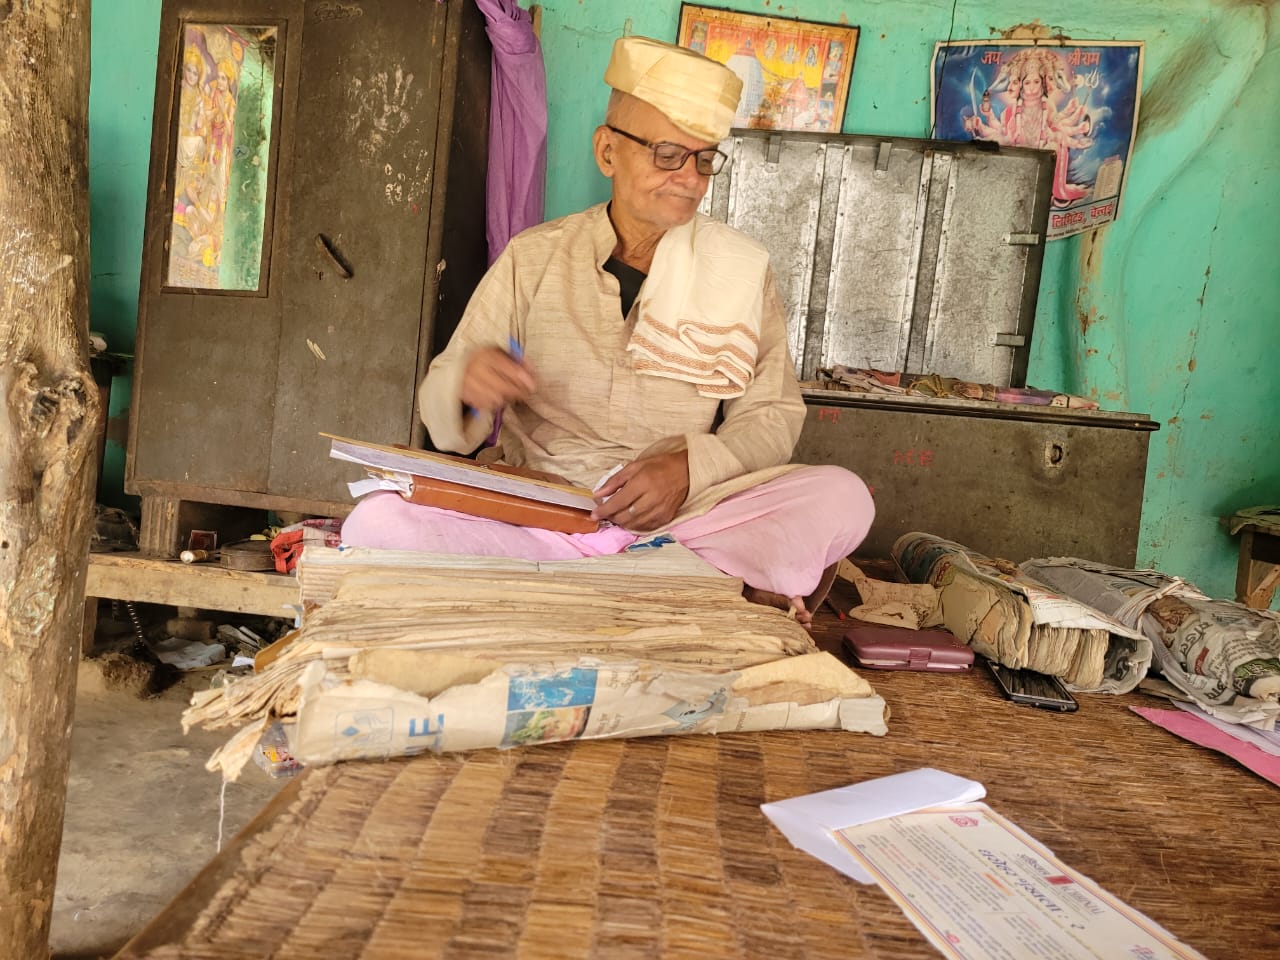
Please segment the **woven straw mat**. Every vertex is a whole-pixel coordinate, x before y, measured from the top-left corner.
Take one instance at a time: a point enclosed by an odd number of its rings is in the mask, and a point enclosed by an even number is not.
[[[1059,715],[1001,702],[984,671],[959,676],[880,672],[869,677],[893,709],[888,737],[822,731],[598,741],[380,763],[352,763],[305,772],[119,957],[133,958],[305,958],[381,960],[476,957],[565,958],[736,957],[909,960],[938,956],[878,887],[860,885],[791,847],[760,812],[758,804],[928,765],[985,783],[989,802],[1081,871],[1212,959],[1280,958],[1273,876],[1279,862],[1280,791],[1226,759],[1177,739],[1126,710],[1146,698],[1082,696],[1078,714]]]

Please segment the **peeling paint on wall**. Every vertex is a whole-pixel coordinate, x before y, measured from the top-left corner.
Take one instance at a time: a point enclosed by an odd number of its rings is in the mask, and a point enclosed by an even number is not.
[[[1029,23],[1018,24],[1008,28],[989,27],[991,34],[1005,39],[1016,40],[1032,40],[1067,39],[1060,29],[1056,32],[1036,19]]]

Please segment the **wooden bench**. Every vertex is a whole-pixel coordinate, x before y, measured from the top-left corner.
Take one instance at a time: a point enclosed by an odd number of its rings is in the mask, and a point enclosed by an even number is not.
[[[91,553],[87,572],[84,632],[82,642],[82,655],[91,653],[96,625],[98,600],[102,598],[195,607],[204,609],[292,618],[298,599],[298,585],[293,576],[274,573],[226,569],[214,563],[186,564],[173,559],[151,557],[138,553]]]
[[[1236,582],[1236,598],[1238,602],[1256,609],[1270,609],[1280,580],[1280,506],[1263,506],[1242,510],[1223,520],[1230,532],[1239,535],[1239,554]]]

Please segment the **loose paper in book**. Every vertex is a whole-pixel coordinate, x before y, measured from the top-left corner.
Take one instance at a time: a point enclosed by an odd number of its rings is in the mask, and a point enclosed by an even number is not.
[[[324,434],[331,440],[330,457],[364,466],[379,478],[388,481],[387,489],[396,489],[403,493],[405,480],[416,475],[552,504],[590,511],[596,506],[589,489],[518,476],[490,469],[463,459],[430,453],[422,450],[402,449]]]

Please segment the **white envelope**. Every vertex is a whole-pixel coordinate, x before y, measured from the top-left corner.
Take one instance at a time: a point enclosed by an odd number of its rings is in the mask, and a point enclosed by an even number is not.
[[[859,882],[874,883],[873,878],[839,842],[833,833],[840,829],[927,808],[975,802],[985,797],[985,787],[979,783],[930,768],[922,768],[844,787],[761,805],[761,809],[795,847],[805,851]]]

